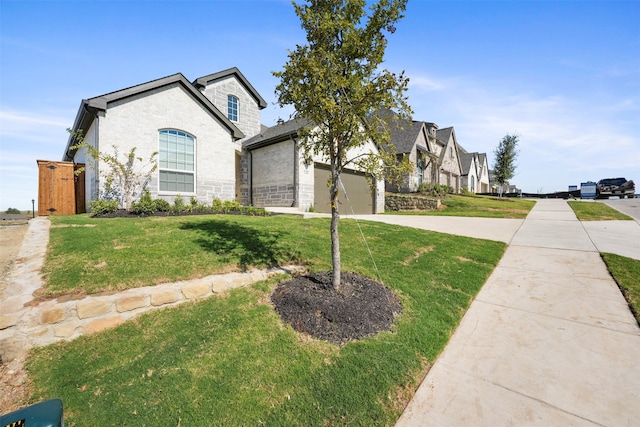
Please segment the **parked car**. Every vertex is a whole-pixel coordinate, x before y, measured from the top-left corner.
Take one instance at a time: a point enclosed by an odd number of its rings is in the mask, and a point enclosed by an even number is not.
[[[627,180],[624,178],[607,178],[599,181],[596,186],[596,198],[608,198],[611,196],[618,196],[622,198],[626,197],[631,198],[635,198],[635,185],[633,180]]]
[[[13,412],[0,416],[0,426],[4,426],[49,427],[64,427],[63,406],[62,401],[56,398],[31,405]]]

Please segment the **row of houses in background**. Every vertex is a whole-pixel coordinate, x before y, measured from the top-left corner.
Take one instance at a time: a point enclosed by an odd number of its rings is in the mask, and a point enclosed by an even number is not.
[[[329,211],[327,183],[329,173],[328,160],[316,155],[310,162],[298,150],[297,132],[305,123],[296,119],[267,128],[260,123],[260,112],[268,104],[236,67],[189,81],[180,73],[82,101],[72,128],[74,132],[82,131],[85,141],[101,151],[127,153],[135,146],[137,156],[148,159],[154,152],[158,152],[158,168],[146,185],[153,197],[172,201],[178,195],[195,198],[208,204],[215,198],[230,200],[257,207],[276,206],[295,207],[303,211],[311,209],[322,212]],[[380,181],[371,186],[361,170],[345,170],[342,176],[345,189],[340,202],[348,206],[347,213],[376,213],[384,211],[384,191],[414,192],[424,183],[436,183],[449,186],[455,192],[485,193],[491,191],[487,158],[484,153],[469,153],[458,144],[453,127],[439,129],[435,123],[415,121],[401,130],[393,129],[392,138],[399,156],[407,155],[415,167],[399,187]],[[84,212],[90,201],[100,198],[105,185],[99,170],[105,165],[95,164],[85,149],[72,149],[77,142],[72,134],[67,142],[62,161],[72,165],[87,165],[84,174],[75,177],[74,213]],[[53,190],[42,179],[43,170],[55,170],[50,161],[38,161],[47,167],[41,167],[39,214],[68,213],[47,205]],[[377,152],[376,144],[370,143],[361,150]]]

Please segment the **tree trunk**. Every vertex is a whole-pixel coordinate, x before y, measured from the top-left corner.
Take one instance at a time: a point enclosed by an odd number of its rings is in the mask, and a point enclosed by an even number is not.
[[[336,290],[340,290],[341,280],[341,266],[340,251],[338,227],[340,217],[338,207],[338,192],[340,181],[340,176],[336,173],[332,171],[332,181],[330,189],[331,217],[330,233],[331,237],[332,271],[332,285]]]

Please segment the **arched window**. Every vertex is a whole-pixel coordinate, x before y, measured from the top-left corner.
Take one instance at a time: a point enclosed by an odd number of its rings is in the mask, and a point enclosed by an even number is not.
[[[159,132],[159,187],[160,191],[183,193],[195,193],[195,138],[187,133],[178,130],[170,129],[166,129]]]
[[[238,109],[239,101],[237,97],[230,95],[228,95],[228,118],[229,120],[237,122],[238,120]]]

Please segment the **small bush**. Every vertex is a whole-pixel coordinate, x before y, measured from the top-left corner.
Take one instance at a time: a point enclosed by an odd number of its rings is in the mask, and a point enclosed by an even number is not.
[[[15,208],[8,208],[6,212],[6,214],[20,214],[21,212],[21,211]]]
[[[182,196],[178,194],[174,199],[174,202],[172,207],[172,211],[176,213],[179,213],[184,212],[187,210],[183,200]]]
[[[98,200],[93,200],[89,203],[90,213],[91,211],[91,216],[102,215],[114,212],[118,209],[118,204],[117,200],[113,200],[97,199]]]
[[[151,198],[151,194],[148,190],[144,190],[142,194],[139,202],[132,202],[130,210],[133,213],[137,215],[150,215],[156,212],[156,208],[155,204]]]
[[[155,210],[159,212],[168,212],[171,208],[171,206],[169,202],[163,199],[155,199],[153,202],[155,206]]]
[[[227,213],[233,211],[240,211],[241,205],[236,201],[227,200],[223,202],[223,206],[222,209],[224,213]]]
[[[212,209],[214,213],[217,213],[222,212],[223,208],[223,202],[218,198],[214,198],[212,205]]]
[[[427,183],[422,183],[417,191],[421,194],[433,197],[442,197],[448,194],[453,192],[452,188],[446,185]]]

